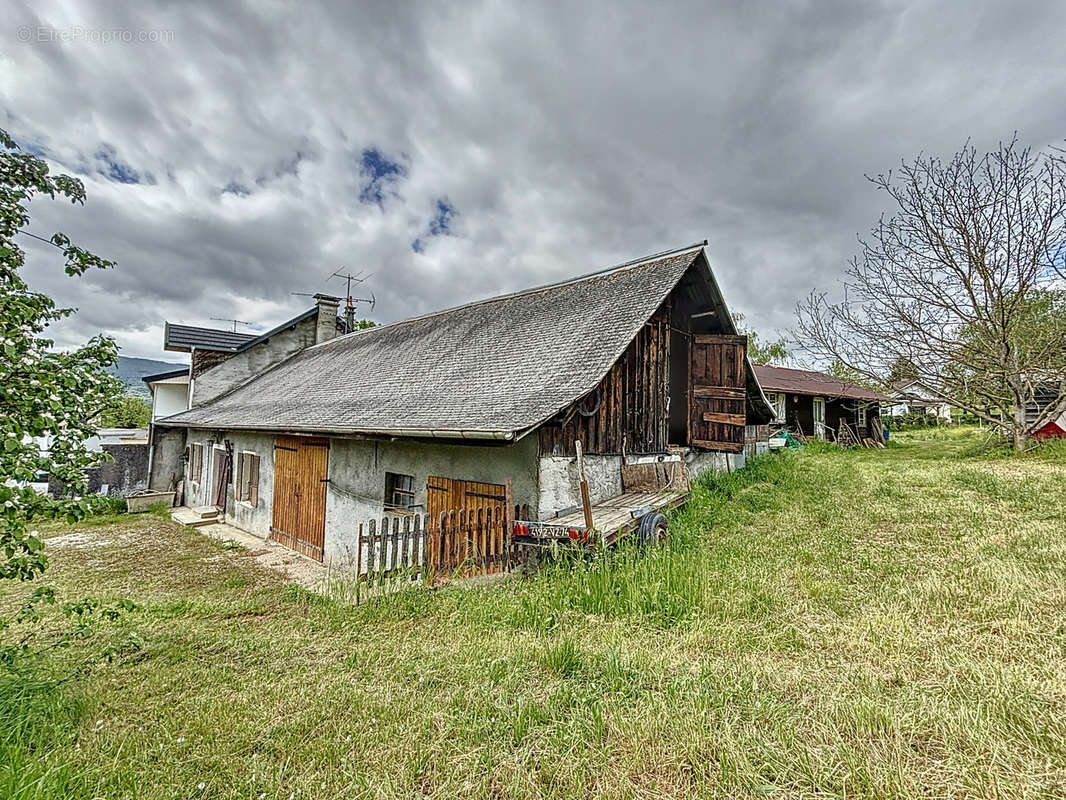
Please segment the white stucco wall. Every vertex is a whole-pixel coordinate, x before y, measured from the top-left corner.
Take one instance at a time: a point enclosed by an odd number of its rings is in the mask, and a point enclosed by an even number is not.
[[[179,413],[188,409],[188,384],[157,383],[153,386],[152,399],[152,416],[153,420]]]
[[[575,457],[557,456],[540,457],[540,487],[539,502],[535,507],[538,520],[549,519],[561,511],[581,504],[580,480]],[[589,486],[590,500],[594,504],[618,495],[622,493],[621,456],[585,455],[584,460],[585,475]]]
[[[190,507],[214,505],[215,501],[212,488],[214,484],[214,452],[228,440],[232,443],[234,460],[227,491],[226,522],[265,539],[269,536],[273,512],[274,435],[232,431],[225,434],[221,442],[212,434],[206,431],[193,429],[188,432],[188,445],[199,444],[204,447],[204,457],[202,480],[198,483],[190,482],[186,466],[185,495],[185,505]],[[236,461],[238,454],[245,451],[253,453],[260,457],[258,503],[254,506],[245,501],[235,501]]]
[[[492,446],[480,445],[426,444],[403,441],[383,442],[332,439],[330,449],[326,512],[325,558],[336,566],[354,563],[358,525],[383,516],[386,471],[413,476],[417,510],[424,513],[426,505],[426,484],[430,476],[499,484],[511,478],[515,502],[535,506],[537,494],[537,438],[531,436],[512,445]]]
[[[686,464],[690,481],[695,480],[702,474],[711,471],[716,472],[733,471],[743,468],[746,463],[746,457],[743,453],[737,454],[718,452],[698,451],[690,450],[686,456]]]
[[[515,444],[494,446],[330,439],[327,474],[325,545],[325,562],[340,567],[354,562],[358,525],[374,519],[380,521],[384,513],[385,473],[391,472],[413,476],[417,511],[425,512],[427,480],[431,475],[480,482],[503,484],[509,477],[512,481],[515,503],[537,505],[537,443],[535,437],[528,437]],[[274,435],[229,431],[222,438],[232,442],[234,460],[242,450],[260,455],[258,504],[254,507],[244,501],[235,501],[234,488],[236,461],[228,488],[226,522],[265,539],[269,536],[273,513],[274,457]],[[193,484],[186,473],[185,496],[187,506],[213,505],[214,451],[221,444],[210,431],[189,430],[188,442],[204,446],[204,467],[201,481]]]

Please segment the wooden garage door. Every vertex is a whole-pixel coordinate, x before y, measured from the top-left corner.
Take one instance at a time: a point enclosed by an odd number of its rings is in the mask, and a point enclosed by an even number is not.
[[[323,561],[328,453],[328,441],[295,437],[277,437],[275,443],[273,511],[271,538],[292,549],[319,561]]]
[[[505,566],[506,486],[432,476],[427,480],[428,552],[429,567],[439,572],[450,574],[460,569],[468,574],[498,572]]]
[[[747,341],[745,336],[726,336],[696,335],[692,337],[690,373],[691,393],[689,429],[691,445],[712,450],[739,453],[743,451],[746,419],[746,351]]]

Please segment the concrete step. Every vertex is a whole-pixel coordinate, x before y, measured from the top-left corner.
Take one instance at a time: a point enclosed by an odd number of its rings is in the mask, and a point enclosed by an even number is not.
[[[199,516],[204,519],[213,519],[218,517],[218,509],[214,506],[199,506],[191,509],[191,512]]]
[[[202,527],[210,525],[217,524],[217,518],[213,517],[205,518],[196,513],[195,510],[187,508],[181,508],[174,511],[171,515],[172,520],[180,524],[192,527]]]

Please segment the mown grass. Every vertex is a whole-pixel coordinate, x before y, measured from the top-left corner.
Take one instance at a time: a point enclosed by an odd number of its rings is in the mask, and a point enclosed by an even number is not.
[[[75,646],[24,662],[22,678],[0,681],[0,797],[270,798],[309,797],[1062,797],[1066,792],[1066,460],[1061,449],[1011,457],[994,450],[975,455],[983,440],[973,431],[920,431],[883,450],[844,452],[827,447],[777,456],[701,484],[673,522],[669,547],[555,563],[528,581],[426,592],[412,589],[357,608],[297,589],[201,536],[154,518],[128,519],[83,531],[94,539],[54,549],[50,579],[65,596],[130,597],[140,608]],[[18,607],[29,587],[0,588],[2,612]],[[34,639],[46,644],[64,622],[50,616]],[[124,646],[134,632],[141,647]]]

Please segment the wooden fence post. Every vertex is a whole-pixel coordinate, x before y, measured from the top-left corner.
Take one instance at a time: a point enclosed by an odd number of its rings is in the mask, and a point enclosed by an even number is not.
[[[357,554],[356,587],[356,605],[359,605],[361,600],[362,566],[362,551],[363,523],[359,523],[357,531]]]
[[[504,551],[503,555],[504,565],[504,571],[510,571],[511,565],[511,554],[514,523],[513,483],[511,478],[507,478],[505,482],[504,527]]]

